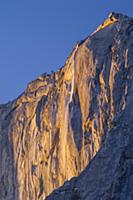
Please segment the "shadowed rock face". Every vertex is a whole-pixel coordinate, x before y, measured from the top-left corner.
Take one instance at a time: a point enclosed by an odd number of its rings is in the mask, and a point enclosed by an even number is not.
[[[64,184],[65,181],[70,179],[75,176],[79,176],[79,178],[73,178],[70,182],[66,182],[64,186],[52,194],[48,199],[52,200],[77,199],[86,199],[91,200],[98,199],[119,199],[119,193],[124,196],[128,191],[128,184],[130,188],[132,186],[128,183],[133,180],[130,176],[132,168],[132,148],[130,148],[132,140],[132,100],[133,96],[132,92],[133,76],[133,50],[132,46],[133,30],[133,20],[120,14],[112,13],[106,21],[90,36],[75,46],[64,67],[50,75],[44,74],[29,84],[25,92],[17,99],[10,103],[0,106],[0,200],[42,200],[55,189]]]
[[[50,200],[116,200],[133,200],[133,192],[132,188],[133,180],[133,110],[132,102],[133,104],[133,50],[132,46],[133,42],[133,19],[129,18],[126,16],[119,14],[112,13],[102,26],[87,39],[85,43],[89,51],[91,51],[92,55],[89,54],[88,59],[93,58],[93,64],[89,64],[88,70],[92,69],[89,73],[89,84],[93,82],[93,92],[89,90],[89,95],[92,99],[89,109],[89,118],[91,122],[93,121],[92,131],[94,128],[96,123],[96,132],[91,132],[91,143],[94,145],[98,142],[99,151],[91,161],[83,172],[76,178],[74,178],[67,182],[60,188],[54,191],[50,196],[45,199]],[[113,23],[106,25],[112,17],[118,20]],[[96,140],[92,140],[94,136]]]

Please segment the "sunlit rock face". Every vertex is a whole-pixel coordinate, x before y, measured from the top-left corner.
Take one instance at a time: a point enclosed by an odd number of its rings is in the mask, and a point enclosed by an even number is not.
[[[80,56],[80,60],[82,63],[82,70],[87,65],[87,79],[79,79],[83,81],[88,81],[88,90],[84,91],[85,94],[90,96],[84,98],[90,103],[86,106],[88,113],[89,122],[92,126],[90,133],[90,142],[87,146],[91,161],[83,172],[76,178],[71,179],[71,181],[67,182],[60,188],[54,191],[50,196],[45,199],[50,200],[126,200],[124,199],[133,200],[133,191],[132,187],[133,183],[133,105],[133,29],[133,19],[120,14],[112,13],[102,26],[89,37],[82,46],[81,49],[86,49],[86,58],[88,62],[83,62]],[[113,23],[106,25],[110,20],[110,17],[116,19]],[[80,64],[75,66],[80,69],[81,65]],[[91,158],[96,154],[95,158]],[[92,63],[89,63],[90,58]],[[85,132],[83,131],[85,139]]]
[[[116,160],[120,158],[119,148],[127,142],[121,144],[121,137],[122,133],[119,129],[115,134],[109,134],[109,131],[114,129],[114,125],[125,110],[128,109],[127,113],[131,113],[132,105],[133,51],[132,45],[133,31],[133,20],[120,14],[112,13],[102,26],[96,30],[93,34],[77,44],[70,55],[64,66],[56,72],[49,75],[43,74],[34,81],[29,84],[25,92],[17,99],[10,103],[0,106],[0,200],[43,200],[55,189],[64,184],[65,181],[79,175],[86,166],[90,166],[81,174],[79,179],[74,179],[70,182],[65,183],[65,189],[56,190],[48,199],[76,199],[87,199],[89,200],[98,198],[88,197],[88,187],[91,194],[95,188],[99,191],[102,186],[99,181],[104,172],[107,175],[109,164],[115,163],[118,168]],[[111,143],[108,138],[108,135],[114,135],[120,144],[114,144],[110,147]],[[101,147],[103,148],[101,157],[98,152]],[[102,184],[106,184],[105,176]],[[96,154],[96,158],[89,164]],[[104,167],[105,159],[108,163]],[[114,175],[111,170],[112,181]],[[132,118],[131,114],[127,117]],[[115,191],[115,182],[113,188]]]

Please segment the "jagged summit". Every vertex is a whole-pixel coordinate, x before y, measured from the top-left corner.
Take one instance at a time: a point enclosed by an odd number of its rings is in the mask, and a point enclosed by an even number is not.
[[[124,24],[129,23],[131,23],[132,22],[133,24],[133,19],[127,16],[120,13],[111,12],[108,16],[108,18],[98,27],[94,33],[92,33],[92,35],[98,31],[102,30],[103,29],[116,23],[126,23]]]
[[[121,13],[111,12],[108,16],[109,19],[113,21],[114,19],[118,21],[118,22],[122,22],[127,23],[132,22],[133,24],[133,18],[130,17]]]
[[[108,17],[110,18],[114,17],[115,19],[120,20],[125,18],[128,19],[126,18],[131,19],[131,18],[126,15],[125,15],[121,13],[112,12],[110,13],[109,13]]]

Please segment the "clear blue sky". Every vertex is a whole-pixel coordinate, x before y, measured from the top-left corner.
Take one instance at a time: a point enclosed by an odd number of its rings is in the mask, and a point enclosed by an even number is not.
[[[133,17],[133,0],[1,0],[0,3],[0,103],[6,102],[15,98],[25,90],[27,83],[34,79],[39,75],[45,72],[49,72],[52,70],[56,70],[64,64],[67,57],[71,51],[76,41],[82,39],[91,33],[97,26],[103,22],[111,11],[121,12]]]

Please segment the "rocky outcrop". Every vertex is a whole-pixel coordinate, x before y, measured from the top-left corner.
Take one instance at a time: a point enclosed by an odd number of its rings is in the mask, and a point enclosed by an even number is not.
[[[132,57],[133,53],[132,43],[133,31],[133,20],[120,14],[112,13],[104,24],[93,33],[93,34],[77,44],[70,55],[64,67],[52,74],[43,74],[34,81],[29,84],[26,90],[22,95],[12,102],[0,106],[0,200],[42,200],[55,189],[62,185],[65,181],[70,179],[75,176],[79,176],[79,179],[75,178],[68,182],[60,189],[55,191],[48,199],[85,199],[89,198],[89,200],[99,198],[96,195],[101,193],[96,192],[95,196],[90,196],[96,190],[103,192],[106,190],[100,190],[101,185],[100,178],[105,185],[107,176],[111,176],[112,179],[114,184],[107,195],[112,194],[112,190],[115,190],[115,180],[119,177],[118,160],[120,155],[119,150],[124,143],[128,144],[128,138],[122,143],[124,135],[122,132],[125,126],[117,131],[117,121],[128,108],[130,110],[132,99],[132,67],[133,61]],[[109,163],[112,167],[114,162],[116,168],[110,172],[108,171]],[[110,146],[113,142],[112,151]],[[113,179],[113,174],[117,177]],[[85,167],[85,171],[81,173]],[[117,146],[117,140],[119,141]]]
[[[132,172],[133,168],[133,150],[132,146],[133,140],[133,110],[132,106],[133,98],[133,50],[132,46],[133,32],[133,21],[132,19],[122,15],[113,13],[114,18],[116,16],[117,21],[112,25],[105,27],[99,31],[96,31],[89,40],[88,47],[92,49],[99,68],[99,82],[97,82],[102,91],[104,91],[101,99],[105,97],[107,104],[102,104],[101,109],[105,110],[106,120],[104,117],[104,126],[107,128],[104,137],[104,141],[99,151],[79,177],[74,178],[70,181],[65,183],[62,187],[55,191],[46,199],[49,200],[99,200],[123,200],[127,199],[129,200],[133,199],[133,192],[132,188],[133,180],[133,176]],[[106,65],[104,61],[100,64],[102,58],[106,59]],[[100,112],[103,117],[105,112]],[[98,99],[99,95],[98,93],[95,99]],[[99,109],[97,109],[97,114],[99,114]],[[93,106],[93,111],[94,113],[95,106]],[[110,114],[107,116],[108,110]]]
[[[78,178],[74,178],[70,181],[65,183],[62,187],[55,191],[46,199],[49,200],[66,200],[64,199],[71,200],[123,200],[127,199],[132,200],[133,196],[132,183],[133,185],[133,149],[132,145],[133,141],[133,115],[130,119],[128,116],[129,110],[127,109],[121,116],[120,118],[116,120],[116,124],[114,128],[112,128],[107,137],[101,149],[92,161],[84,171]],[[132,111],[131,106],[130,109]]]

